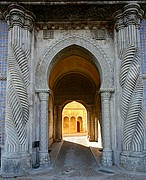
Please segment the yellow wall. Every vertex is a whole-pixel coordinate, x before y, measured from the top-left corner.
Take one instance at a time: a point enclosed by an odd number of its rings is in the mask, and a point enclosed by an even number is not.
[[[64,108],[62,114],[62,120],[63,124],[62,126],[63,130],[63,134],[68,134],[77,133],[81,132],[79,133],[86,133],[87,131],[87,112],[85,107],[80,103],[74,101],[72,102],[67,104]]]

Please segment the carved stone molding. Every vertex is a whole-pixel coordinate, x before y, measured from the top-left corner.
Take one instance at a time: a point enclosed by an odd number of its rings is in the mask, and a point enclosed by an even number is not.
[[[95,30],[99,31],[97,30],[104,29],[113,30],[114,26],[113,22],[111,21],[89,21],[91,22],[84,21],[80,22],[82,21],[69,22],[71,21],[59,22],[55,22],[55,23],[50,21],[48,22],[36,22],[37,31],[38,30],[43,30],[41,29],[46,30]]]

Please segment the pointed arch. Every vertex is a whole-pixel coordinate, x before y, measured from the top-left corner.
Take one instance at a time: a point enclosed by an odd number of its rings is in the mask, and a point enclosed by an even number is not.
[[[64,37],[60,39],[56,42],[49,48],[46,50],[39,63],[37,67],[36,74],[36,89],[41,89],[48,90],[49,88],[48,83],[48,79],[52,68],[55,63],[57,63],[55,58],[56,54],[60,52],[64,49],[70,46],[75,45],[81,47],[87,51],[93,56],[92,60],[95,65],[99,71],[101,79],[101,89],[108,88],[112,88],[113,86],[113,74],[111,66],[110,61],[106,54],[101,47],[97,45],[97,43],[93,40],[83,37],[76,35],[71,35],[73,36]]]

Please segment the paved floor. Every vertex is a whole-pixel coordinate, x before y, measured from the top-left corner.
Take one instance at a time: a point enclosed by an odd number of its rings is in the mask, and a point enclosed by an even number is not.
[[[99,150],[97,153],[95,146],[96,144],[88,142],[86,137],[84,136],[80,136],[82,137],[66,137],[62,143],[56,143],[52,146],[50,150],[52,150],[50,154],[51,162],[52,166],[51,166],[44,170],[40,169],[36,169],[25,177],[13,178],[10,179],[13,180],[64,180],[146,180],[146,174],[132,174],[124,172],[120,169],[118,167],[114,167],[106,169],[100,165],[100,163],[99,159],[101,154]],[[11,178],[7,178],[7,180],[9,179]]]

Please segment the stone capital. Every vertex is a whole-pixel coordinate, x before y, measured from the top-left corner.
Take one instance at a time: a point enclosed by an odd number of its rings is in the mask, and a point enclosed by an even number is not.
[[[29,31],[31,31],[33,28],[35,17],[35,15],[29,11],[28,11],[24,8],[23,7],[16,4],[11,4],[4,13],[5,19],[7,20],[8,26],[9,29],[13,28],[15,26],[23,27]]]
[[[49,92],[39,92],[39,96],[41,101],[47,101],[49,96]]]
[[[140,22],[144,14],[144,12],[140,7],[138,4],[128,4],[130,5],[126,5],[123,9],[123,13],[124,21],[125,26],[132,25],[136,25],[134,26],[140,27]]]
[[[115,27],[118,32],[119,30],[124,28],[124,22],[122,12],[123,11],[119,10],[115,12],[113,16],[114,17]]]
[[[116,11],[113,16],[114,18],[116,30],[120,30],[121,28],[131,25],[135,25],[137,29],[138,28],[140,27],[140,22],[144,14],[144,12],[140,7],[138,4],[133,3],[129,4],[123,7],[123,9]]]
[[[115,92],[113,91],[115,90],[111,88],[109,89],[100,89],[100,92],[102,100],[106,99],[110,99],[111,95],[111,93]]]

